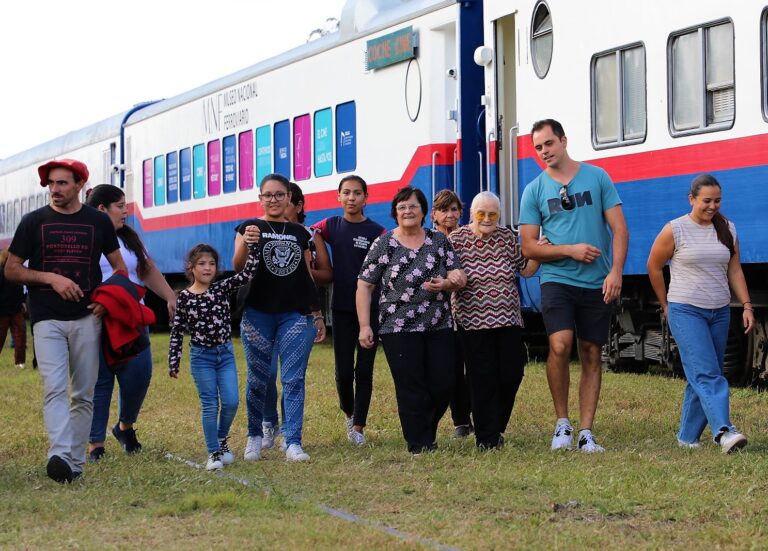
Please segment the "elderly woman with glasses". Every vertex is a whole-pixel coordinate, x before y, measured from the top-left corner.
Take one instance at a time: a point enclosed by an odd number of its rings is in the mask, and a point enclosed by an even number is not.
[[[517,273],[529,278],[538,270],[539,263],[522,257],[520,245],[511,229],[499,226],[500,202],[496,195],[488,191],[477,194],[471,203],[470,223],[451,233],[449,239],[465,271],[467,279],[467,285],[453,294],[453,310],[464,350],[468,373],[477,447],[485,450],[503,447],[503,436],[510,418],[516,395],[523,378],[526,355],[521,338],[523,323],[516,280]]]
[[[466,279],[451,245],[442,233],[422,227],[428,210],[426,197],[418,188],[407,187],[398,191],[392,201],[391,214],[398,226],[377,238],[372,245],[362,265],[357,286],[356,305],[360,328],[359,341],[363,348],[372,348],[374,340],[370,317],[371,297],[377,284],[382,284],[379,305],[379,334],[394,381],[398,411],[404,437],[410,452],[415,454],[436,449],[437,426],[447,407],[453,387],[453,324],[450,305],[450,292],[462,288]]]

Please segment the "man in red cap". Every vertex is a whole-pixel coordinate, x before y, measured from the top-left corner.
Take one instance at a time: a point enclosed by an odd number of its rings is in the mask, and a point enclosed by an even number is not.
[[[4,274],[8,280],[24,284],[29,288],[30,310],[38,368],[44,382],[44,417],[50,444],[48,454],[47,475],[59,483],[70,482],[82,474],[85,461],[85,451],[92,420],[94,387],[98,376],[101,324],[98,317],[103,311],[90,303],[91,291],[101,282],[100,257],[103,253],[115,270],[125,270],[113,224],[106,214],[81,203],[79,194],[90,176],[86,165],[76,160],[58,159],[38,167],[41,186],[49,188],[50,204],[26,214],[19,223],[10,246]]]

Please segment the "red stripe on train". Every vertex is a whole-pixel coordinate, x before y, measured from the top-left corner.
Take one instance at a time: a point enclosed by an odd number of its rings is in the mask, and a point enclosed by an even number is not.
[[[242,204],[145,219],[134,204],[129,205],[129,212],[134,215],[143,230],[149,232],[225,222],[247,218],[261,216],[263,211],[258,200]],[[431,166],[433,153],[438,152],[435,162],[439,165],[453,165],[453,152],[456,147],[455,143],[433,144],[418,147],[400,179],[392,181],[369,185],[369,202],[376,203],[390,201],[397,190],[409,184],[414,178],[417,170],[424,166]],[[312,210],[322,210],[338,207],[337,190],[330,190],[311,194],[308,199],[312,202],[307,206]]]
[[[667,149],[588,160],[586,161],[607,170],[614,182],[623,182],[726,170],[762,165],[766,164],[765,152],[768,147],[768,133],[753,136],[678,147]],[[531,135],[518,137],[519,160],[533,158],[543,170],[543,165],[538,159],[531,141]]]

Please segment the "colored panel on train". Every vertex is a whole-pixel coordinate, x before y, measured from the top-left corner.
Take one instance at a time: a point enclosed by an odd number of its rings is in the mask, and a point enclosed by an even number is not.
[[[338,173],[354,171],[356,167],[356,109],[355,102],[354,101],[341,104],[336,107],[336,149],[337,153],[336,160],[336,169]]]
[[[333,171],[333,117],[331,109],[327,108],[314,113],[314,145],[315,177],[330,176]]]
[[[176,151],[166,154],[166,170],[167,192],[167,202],[170,204],[178,201],[179,187],[178,156]]]
[[[380,68],[400,62],[415,57],[415,46],[414,35],[412,25],[408,27],[367,41],[366,46],[366,70],[371,70]]]
[[[274,171],[290,179],[291,175],[290,168],[290,144],[291,140],[290,129],[290,124],[288,120],[278,122],[274,124]]]
[[[153,174],[153,160],[149,159],[143,161],[143,208],[150,208],[153,204],[153,189],[154,185]]]
[[[256,180],[259,184],[264,177],[272,172],[272,134],[269,124],[256,129]]]
[[[310,178],[311,174],[311,163],[312,159],[311,152],[311,123],[309,114],[294,118],[294,178],[297,180],[305,180]]]
[[[211,196],[217,195],[221,193],[221,142],[217,139],[212,141],[208,142],[207,152],[208,170],[208,195]]]
[[[223,179],[224,177],[223,187],[224,193],[229,193],[237,191],[236,170],[236,139],[234,135],[223,137]]]
[[[165,159],[164,155],[159,155],[154,158],[154,197],[156,206],[164,205],[166,201],[165,184]]]
[[[193,195],[195,199],[200,199],[205,197],[206,183],[206,153],[204,144],[198,144],[193,147]]]
[[[192,165],[191,152],[190,148],[184,148],[179,153],[180,188],[180,198],[182,202],[191,199],[192,189]]]
[[[250,130],[239,134],[239,190],[248,190],[253,188],[254,168],[254,151],[253,132]]]

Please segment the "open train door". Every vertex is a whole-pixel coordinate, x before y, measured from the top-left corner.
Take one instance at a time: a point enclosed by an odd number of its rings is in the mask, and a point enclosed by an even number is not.
[[[500,196],[502,204],[502,224],[516,226],[519,220],[519,195],[517,138],[519,129],[517,119],[517,84],[516,74],[519,63],[519,51],[517,37],[517,12],[513,3],[506,0],[489,0],[484,3],[485,17],[484,45],[474,51],[474,62],[485,68],[484,91],[481,102],[485,107],[485,130],[488,155],[485,168],[488,184],[487,188]]]

